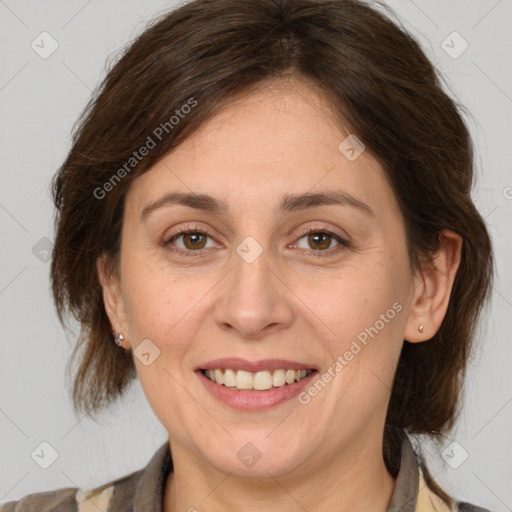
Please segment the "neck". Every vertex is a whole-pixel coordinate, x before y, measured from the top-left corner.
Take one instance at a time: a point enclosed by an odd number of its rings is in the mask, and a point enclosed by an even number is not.
[[[250,478],[221,473],[200,458],[193,455],[181,446],[172,444],[174,470],[169,476],[165,486],[163,512],[207,510],[211,512],[227,512],[243,510],[252,512],[267,511],[289,512],[300,510],[354,512],[365,511],[386,512],[396,482],[386,469],[382,454],[382,446],[380,442],[358,445],[354,442],[343,452],[309,459],[307,467],[299,468],[283,476],[263,478]]]

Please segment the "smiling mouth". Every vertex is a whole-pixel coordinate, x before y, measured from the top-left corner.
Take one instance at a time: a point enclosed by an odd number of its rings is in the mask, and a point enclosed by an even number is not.
[[[212,382],[225,387],[241,390],[252,390],[263,391],[290,385],[300,381],[316,370],[310,369],[302,369],[298,370],[288,369],[276,369],[272,371],[268,370],[253,372],[242,370],[226,369],[218,368],[216,369],[202,369],[201,373]]]

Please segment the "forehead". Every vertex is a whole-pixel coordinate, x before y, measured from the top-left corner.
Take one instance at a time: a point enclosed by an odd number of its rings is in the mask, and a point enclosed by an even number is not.
[[[333,107],[319,89],[305,82],[275,81],[237,98],[204,124],[185,141],[134,182],[129,192],[129,200],[140,211],[148,201],[157,199],[162,193],[172,190],[210,194],[223,199],[234,207],[241,209],[279,201],[284,192],[305,192],[319,189],[342,188],[358,196],[363,202],[370,202],[379,207],[392,200],[392,194],[379,163],[367,150],[351,162],[340,146],[351,133],[338,123]]]
[[[334,108],[318,88],[307,82],[300,82],[288,80],[276,80],[262,84],[226,105],[219,113],[207,122],[190,138],[182,146],[182,151],[193,151],[198,158],[207,153],[210,157],[213,150],[217,160],[240,161],[247,165],[253,163],[257,165],[277,163],[288,161],[300,161],[305,157],[307,161],[311,160],[322,145],[326,152],[337,153],[340,137],[348,135],[336,120]],[[319,154],[319,159],[326,157]]]

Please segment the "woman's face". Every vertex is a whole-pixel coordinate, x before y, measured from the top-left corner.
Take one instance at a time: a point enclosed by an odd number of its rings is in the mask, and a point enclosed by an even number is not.
[[[402,217],[381,166],[368,151],[360,152],[338,127],[326,100],[306,83],[277,83],[234,102],[132,184],[126,199],[122,237],[119,292],[116,296],[115,321],[130,341],[139,378],[148,401],[169,434],[173,455],[180,453],[223,472],[244,475],[277,475],[307,467],[319,467],[336,455],[358,456],[379,447],[393,378],[412,306],[415,284],[410,269]],[[211,382],[201,370],[218,368],[228,385]],[[295,384],[283,384],[294,375],[286,370],[315,370]],[[260,387],[264,390],[240,390],[232,385]],[[209,196],[188,199],[193,194]]]

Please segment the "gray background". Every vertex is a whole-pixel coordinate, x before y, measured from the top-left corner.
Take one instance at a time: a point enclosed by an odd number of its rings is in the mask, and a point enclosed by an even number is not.
[[[53,209],[49,193],[49,181],[70,147],[70,129],[100,78],[104,76],[105,60],[138,34],[151,16],[173,6],[174,2],[139,0],[58,0],[0,0],[0,118],[1,158],[0,220],[2,233],[0,275],[0,502],[12,501],[32,492],[72,486],[87,489],[143,467],[167,435],[150,409],[137,382],[125,400],[104,414],[99,424],[72,414],[64,371],[74,338],[64,333],[57,321],[49,292],[47,252],[51,244]],[[428,449],[431,472],[450,494],[498,511],[512,511],[512,399],[511,358],[512,278],[507,259],[511,253],[512,175],[509,168],[512,127],[512,38],[511,34],[512,4],[511,0],[449,1],[400,0],[387,2],[397,12],[404,26],[417,36],[428,55],[445,75],[450,92],[471,112],[468,120],[477,148],[478,177],[473,197],[489,226],[495,245],[498,273],[493,300],[482,324],[480,348],[470,367],[464,409],[459,423],[440,448],[430,444]],[[30,455],[45,440],[56,450],[58,457],[48,469],[41,468]],[[57,50],[45,60],[31,48],[32,41],[42,46],[40,34],[46,30],[58,44]],[[452,32],[457,31],[470,47],[455,59],[465,43]],[[457,443],[444,452],[446,463],[440,454],[452,441]],[[45,51],[51,48],[48,37],[44,44]]]

